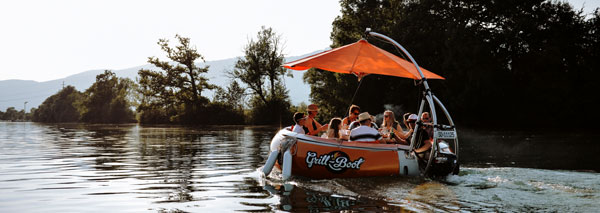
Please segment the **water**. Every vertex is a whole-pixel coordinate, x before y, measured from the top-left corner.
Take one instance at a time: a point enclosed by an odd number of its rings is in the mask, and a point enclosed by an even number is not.
[[[600,174],[592,162],[572,162],[583,159],[598,163],[598,146],[586,139],[589,135],[561,136],[557,133],[514,133],[509,138],[503,133],[482,134],[464,131],[461,143],[461,159],[463,163],[460,175],[438,180],[410,177],[389,177],[319,180],[296,178],[286,182],[281,181],[277,172],[266,178],[261,176],[259,171],[268,153],[268,143],[277,129],[272,127],[205,127],[201,128],[157,127],[63,124],[58,125],[0,122],[0,212],[221,212],[244,211],[250,212],[283,211],[315,212],[349,210],[364,211],[511,212],[597,212],[600,207]],[[564,167],[583,169],[587,171],[549,170],[539,168],[560,168]],[[578,153],[567,153],[573,146],[580,146]],[[531,150],[537,142],[542,148]],[[561,160],[565,155],[574,158]]]

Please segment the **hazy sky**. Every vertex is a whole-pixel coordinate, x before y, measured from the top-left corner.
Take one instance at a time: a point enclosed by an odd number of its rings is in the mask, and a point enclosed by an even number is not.
[[[0,5],[0,80],[15,79],[46,81],[61,78],[84,71],[95,69],[122,69],[145,64],[149,56],[165,57],[156,43],[160,37],[174,41],[175,33],[190,38],[192,42],[207,61],[243,56],[242,50],[249,38],[254,37],[263,25],[272,28],[281,35],[286,44],[284,52],[287,56],[299,55],[328,47],[330,43],[331,22],[341,13],[338,0],[303,0],[299,1],[279,0],[258,0],[244,1],[216,0],[194,1],[174,0],[166,1],[144,0],[108,0],[96,1],[66,0],[31,0],[9,1],[1,0]],[[570,0],[576,8],[581,8],[585,2],[586,9],[600,6],[600,0]]]
[[[243,55],[243,46],[264,26],[271,27],[282,36],[285,45],[284,54],[294,56],[329,47],[332,20],[340,14],[338,1],[309,0],[293,1],[240,0],[236,1],[222,0],[191,1],[105,0],[100,1],[62,0],[23,0],[21,1],[0,1],[0,80],[17,79],[44,81],[56,79],[92,69],[121,69],[146,64],[149,56],[165,57],[157,44],[158,38],[167,38],[175,44],[175,33],[190,38],[192,42],[207,61],[229,58]]]

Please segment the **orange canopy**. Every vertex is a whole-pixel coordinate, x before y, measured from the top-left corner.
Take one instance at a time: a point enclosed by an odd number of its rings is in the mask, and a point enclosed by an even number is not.
[[[401,58],[375,46],[370,44],[366,40],[362,39],[357,42],[310,56],[294,61],[286,63],[283,66],[290,69],[297,70],[305,70],[311,68],[317,68],[333,72],[350,74],[354,74],[360,77],[370,74],[376,74],[401,77],[415,79],[421,79],[416,67],[411,63]],[[444,79],[444,78],[421,67],[424,76],[428,79]]]

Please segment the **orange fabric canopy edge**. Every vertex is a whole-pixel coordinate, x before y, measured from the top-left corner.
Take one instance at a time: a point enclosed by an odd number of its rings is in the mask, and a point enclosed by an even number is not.
[[[366,40],[362,39],[357,42],[323,52],[294,61],[283,64],[283,67],[295,70],[306,70],[310,68],[317,68],[333,72],[349,74],[355,74],[358,76],[363,76],[369,74],[375,74],[415,79],[419,80],[421,78],[415,66],[411,63],[397,56],[375,46],[369,43]],[[426,79],[446,79],[421,67],[420,68]]]

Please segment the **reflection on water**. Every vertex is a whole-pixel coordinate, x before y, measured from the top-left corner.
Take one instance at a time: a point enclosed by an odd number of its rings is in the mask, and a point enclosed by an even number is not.
[[[592,172],[578,172],[517,168],[463,168],[460,175],[436,181],[421,178],[397,177],[357,178],[325,180],[314,180],[296,177],[283,183],[277,170],[268,177],[261,177],[260,168],[266,159],[271,138],[277,129],[273,127],[214,126],[193,128],[177,127],[159,127],[65,124],[55,125],[0,122],[0,212],[85,212],[96,211],[141,212],[170,212],[247,211],[252,212],[275,211],[324,212],[349,210],[358,211],[520,211],[592,211],[600,207],[600,175]],[[504,160],[497,157],[506,155],[484,149],[475,149],[473,141],[487,138],[487,136],[470,136],[462,139],[462,155],[467,162],[503,164]],[[551,141],[544,152],[557,153]],[[475,158],[467,152],[482,153],[484,157]],[[533,140],[548,139],[536,135]],[[522,165],[517,155],[516,165]],[[497,140],[501,136],[491,136]],[[541,158],[537,154],[532,159]]]
[[[233,210],[271,210],[270,203],[261,201],[272,196],[257,184],[257,179],[251,175],[259,167],[268,148],[262,145],[271,138],[272,129],[233,127],[211,128],[174,128],[129,126],[86,125],[74,124],[46,125],[30,123],[0,123],[0,162],[2,173],[0,177],[1,187],[0,212],[31,211],[49,210],[82,212],[91,210],[108,209],[137,212],[141,210],[160,211],[182,210],[189,211],[227,207]]]

